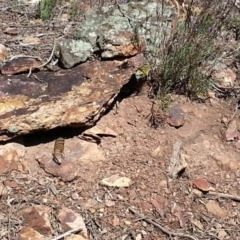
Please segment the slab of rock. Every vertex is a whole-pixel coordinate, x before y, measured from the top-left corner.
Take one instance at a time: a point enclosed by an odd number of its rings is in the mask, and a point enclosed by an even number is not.
[[[54,176],[60,177],[64,182],[67,182],[72,181],[77,177],[79,172],[80,172],[80,167],[75,164],[74,162],[70,162],[64,161],[60,165],[56,163],[52,160],[52,156],[48,156],[44,155],[45,156],[38,157],[37,160],[42,168],[46,171],[45,172],[52,174]]]
[[[42,130],[46,130],[64,126],[81,127],[92,126],[98,120],[118,94],[122,86],[127,83],[136,70],[136,67],[121,68],[119,62],[113,61],[101,62],[96,60],[91,62],[87,62],[76,67],[70,70],[63,70],[55,73],[49,72],[40,72],[35,74],[38,79],[32,78],[27,78],[26,75],[14,76],[0,76],[0,141],[8,140],[16,136]]]

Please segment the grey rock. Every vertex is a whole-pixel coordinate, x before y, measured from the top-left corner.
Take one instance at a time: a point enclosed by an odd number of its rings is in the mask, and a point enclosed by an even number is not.
[[[116,57],[128,57],[136,55],[146,48],[152,48],[157,45],[159,45],[169,37],[170,33],[173,10],[170,6],[164,6],[163,12],[161,3],[151,2],[132,2],[124,4],[112,5],[93,8],[85,14],[85,22],[82,23],[73,35],[76,40],[68,40],[64,39],[58,46],[58,53],[55,54],[60,58],[60,61],[65,68],[69,68],[79,63],[86,61],[88,57],[90,57],[93,52],[97,51],[101,52],[101,58],[110,59]]]

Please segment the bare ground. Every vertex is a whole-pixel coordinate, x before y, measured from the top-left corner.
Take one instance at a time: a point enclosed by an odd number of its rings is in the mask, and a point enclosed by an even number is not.
[[[71,182],[64,182],[59,179],[48,174],[41,168],[36,160],[36,156],[46,153],[51,153],[54,144],[53,139],[42,141],[38,134],[22,139],[26,147],[25,171],[14,171],[0,177],[1,182],[12,181],[17,182],[17,187],[8,183],[8,193],[1,196],[0,233],[1,239],[18,239],[17,234],[25,223],[22,218],[20,211],[34,204],[47,206],[51,208],[51,223],[53,227],[55,237],[61,233],[56,217],[59,210],[63,207],[67,207],[83,216],[88,229],[94,239],[189,239],[174,234],[183,233],[199,239],[240,239],[239,228],[240,219],[239,214],[240,206],[237,201],[206,195],[202,195],[192,188],[192,181],[199,177],[205,178],[217,192],[240,195],[239,182],[239,153],[233,145],[225,140],[224,134],[226,130],[223,120],[232,118],[233,110],[227,102],[217,99],[213,102],[199,103],[191,102],[182,97],[176,97],[186,115],[186,120],[184,126],[178,129],[165,125],[156,129],[149,127],[149,117],[152,102],[144,96],[132,96],[122,101],[100,120],[98,125],[105,126],[116,132],[117,137],[103,137],[98,147],[105,158],[94,156],[87,161],[82,161],[81,177]],[[51,51],[53,43],[45,24],[35,25],[27,21],[24,15],[7,11],[5,16],[1,14],[1,29],[10,25],[19,28],[21,33],[14,37],[1,33],[1,42],[11,50],[12,55],[22,54],[41,55],[42,59],[47,58]],[[184,142],[182,151],[188,165],[185,172],[177,179],[168,178],[167,171],[172,153],[174,144],[178,139]],[[102,179],[116,174],[130,178],[132,183],[129,187],[123,188],[106,187],[100,184]],[[42,40],[41,46],[31,48],[18,45],[22,38],[35,33],[47,33]],[[71,156],[71,151],[75,152],[81,160],[81,152],[77,151],[79,138],[75,136],[66,140],[65,152],[67,157]],[[149,217],[173,233],[172,236],[146,221]],[[129,210],[131,207],[145,216],[140,217]],[[54,37],[60,36],[62,31],[54,29]],[[1,9],[6,2],[1,1]],[[235,116],[238,125],[240,120]],[[57,190],[54,195],[53,187]]]

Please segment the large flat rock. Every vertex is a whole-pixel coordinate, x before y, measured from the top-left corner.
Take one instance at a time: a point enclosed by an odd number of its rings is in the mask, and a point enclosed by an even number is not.
[[[127,68],[120,67],[121,62],[117,61],[107,61],[101,62],[96,60],[91,62],[87,62],[69,70],[62,70],[58,72],[40,72],[28,79],[26,75],[12,76],[0,76],[0,141],[4,141],[20,135],[42,130],[47,130],[64,126],[80,127],[91,126],[98,120],[119,92],[122,86],[128,82],[132,75],[136,71],[136,67],[132,66]]]

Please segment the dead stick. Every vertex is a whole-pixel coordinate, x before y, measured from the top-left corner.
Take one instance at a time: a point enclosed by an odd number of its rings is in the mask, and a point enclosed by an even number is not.
[[[237,201],[240,201],[240,196],[236,195],[221,193],[219,192],[209,191],[206,196],[210,195],[215,196],[221,198],[229,199]]]
[[[78,231],[82,230],[82,227],[78,227],[80,228],[70,230],[52,239],[53,240],[60,240],[60,239],[70,235],[73,233],[80,232]]]
[[[194,240],[198,240],[198,238],[196,238],[187,234],[181,233],[173,232],[167,229],[161,225],[154,221],[137,212],[137,211],[132,208],[129,208],[130,211],[139,217],[146,222],[153,225],[154,226],[159,229],[164,233],[170,236],[170,237],[172,236],[183,237],[188,238]]]
[[[39,69],[47,65],[52,59],[56,48],[57,42],[58,40],[62,38],[63,37],[60,37],[56,39],[55,38],[53,48],[50,56],[46,62],[39,66],[36,67],[39,68]],[[32,66],[29,71],[29,75],[28,73],[27,77],[31,77],[30,76],[32,72]]]

